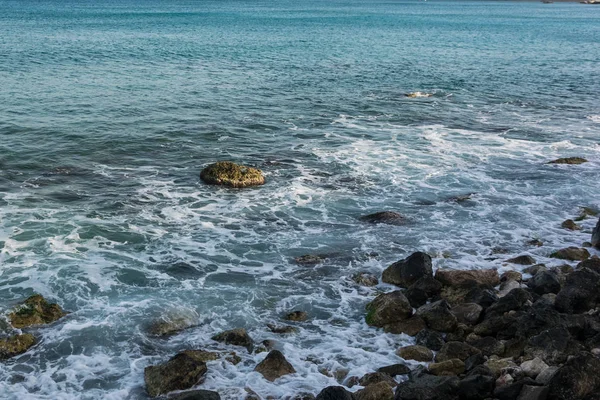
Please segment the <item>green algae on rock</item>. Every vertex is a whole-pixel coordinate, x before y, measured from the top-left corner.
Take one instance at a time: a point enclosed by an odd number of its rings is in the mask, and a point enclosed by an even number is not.
[[[15,310],[9,314],[9,319],[12,326],[19,329],[35,325],[49,324],[59,319],[67,314],[61,308],[58,304],[51,304],[42,296],[37,294],[28,298],[19,306]]]
[[[144,371],[144,379],[146,386],[146,390],[151,397],[156,397],[162,394],[177,390],[183,390],[191,388],[200,382],[202,378],[207,372],[207,367],[202,357],[197,357],[194,352],[187,351],[178,354],[171,358],[168,362],[159,365],[146,367]]]
[[[27,333],[26,334],[16,335],[11,336],[0,340],[0,360],[7,359],[25,352],[36,343],[35,337],[31,334]]]
[[[210,165],[203,169],[200,174],[200,178],[205,182],[209,184],[219,185],[240,188],[261,185],[266,182],[261,170],[254,168],[241,165],[227,161],[221,161]]]

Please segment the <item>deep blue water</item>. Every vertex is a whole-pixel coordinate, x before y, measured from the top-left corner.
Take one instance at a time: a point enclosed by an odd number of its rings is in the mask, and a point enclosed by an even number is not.
[[[236,367],[224,361],[211,362],[203,388],[219,390],[224,399],[244,398],[244,387],[279,399],[338,383],[321,371],[347,371],[351,377],[400,361],[394,351],[410,337],[385,334],[363,323],[364,305],[388,285],[372,289],[357,287],[348,277],[361,270],[379,275],[386,266],[418,249],[433,254],[436,267],[509,269],[503,260],[525,252],[546,263],[551,250],[588,241],[593,219],[583,220],[581,232],[563,231],[559,223],[578,214],[578,206],[600,207],[598,172],[600,161],[600,8],[573,3],[365,1],[0,1],[0,311],[6,312],[35,291],[59,303],[72,314],[53,325],[33,330],[41,342],[26,354],[0,363],[0,391],[6,399],[145,399],[142,369],[187,348],[225,349],[209,339],[223,329],[245,326],[256,341],[273,338],[299,373],[270,384],[252,370],[265,354],[245,355]],[[204,165],[225,158],[264,169],[268,184],[245,191],[203,185],[197,176]],[[143,328],[157,316],[172,313],[185,315],[200,324],[166,340],[149,337]],[[295,335],[280,337],[265,328],[292,308],[308,311],[312,318]],[[357,217],[380,210],[397,210],[412,220],[409,226],[364,226]],[[308,253],[336,253],[325,265],[309,268],[296,265],[293,258]],[[580,155],[590,162],[577,166],[546,165],[547,160]],[[474,193],[464,204],[446,201],[450,196]],[[434,93],[430,98],[406,98],[406,92]],[[541,238],[545,246],[531,249],[525,241]],[[507,254],[491,254],[499,247]]]

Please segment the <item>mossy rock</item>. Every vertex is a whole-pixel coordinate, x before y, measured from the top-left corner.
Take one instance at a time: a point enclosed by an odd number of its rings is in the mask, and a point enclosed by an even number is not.
[[[144,371],[144,379],[146,386],[146,390],[151,397],[155,397],[172,391],[189,389],[198,384],[206,373],[207,369],[206,363],[201,360],[194,352],[182,352],[171,358],[168,362],[159,365],[146,367]]]
[[[255,168],[239,165],[235,163],[227,161],[222,161],[210,165],[203,169],[200,174],[200,178],[205,182],[209,184],[219,185],[237,188],[241,188],[265,184],[265,179],[261,170]]]
[[[548,162],[548,164],[564,164],[573,165],[582,164],[589,161],[584,158],[578,157],[569,157],[567,158],[561,158]]]
[[[0,360],[7,359],[25,352],[36,343],[35,337],[31,334],[27,333],[26,334],[16,335],[0,340]]]
[[[51,304],[42,296],[37,294],[28,298],[19,306],[15,310],[9,314],[9,319],[12,326],[19,329],[37,325],[49,324],[59,319],[67,314],[61,308],[58,304]]]

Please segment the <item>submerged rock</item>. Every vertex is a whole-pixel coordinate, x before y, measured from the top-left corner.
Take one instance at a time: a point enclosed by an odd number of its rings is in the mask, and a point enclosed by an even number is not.
[[[569,157],[565,158],[561,158],[548,162],[548,164],[565,164],[574,165],[581,164],[586,162],[588,161],[584,158],[578,157]]]
[[[26,333],[27,334],[14,335],[0,340],[0,360],[4,360],[23,353],[33,346],[36,342],[35,338],[32,334]]]
[[[303,311],[294,311],[289,313],[285,316],[286,321],[287,320],[297,322],[302,322],[307,320],[308,318],[308,313],[307,313]]]
[[[272,350],[263,361],[262,361],[255,367],[255,371],[260,373],[268,380],[272,382],[282,376],[295,373],[296,371],[293,366],[289,363],[281,352],[277,350]]]
[[[380,223],[392,225],[404,225],[408,223],[408,219],[396,212],[390,211],[383,211],[359,217],[360,221],[375,224],[380,224]]]
[[[37,294],[28,298],[19,306],[15,310],[9,314],[9,319],[12,326],[19,329],[35,325],[49,324],[59,319],[67,314],[67,313],[63,311],[59,305],[55,304],[51,304],[42,296]]]
[[[225,331],[216,335],[212,337],[213,340],[227,344],[235,345],[244,347],[249,351],[247,352],[252,352],[254,344],[253,340],[247,333],[245,329],[241,328]]]
[[[428,254],[421,252],[417,252],[412,254],[408,257],[393,264],[384,270],[381,281],[403,287],[407,287],[424,277],[433,276],[432,263],[432,259]]]
[[[167,314],[152,322],[147,328],[147,332],[151,335],[160,337],[172,335],[193,326],[197,323],[197,316],[194,312],[189,315],[179,314]]]
[[[193,352],[182,352],[173,357],[165,363],[159,365],[146,367],[144,371],[144,378],[148,394],[153,398],[172,391],[189,389],[199,383],[208,370],[205,362],[200,360],[194,356]]]
[[[361,272],[352,276],[352,280],[356,283],[362,286],[370,287],[375,286],[379,283],[377,278],[373,275],[367,273]]]
[[[571,247],[567,247],[569,248],[564,248],[557,251],[551,254],[550,257],[555,258],[572,261],[582,261],[590,257],[590,253],[585,248]]]
[[[575,223],[572,219],[568,219],[563,222],[562,221],[561,227],[565,229],[572,230],[580,230],[581,228],[580,226]]]
[[[210,165],[203,169],[200,174],[200,178],[205,182],[209,184],[219,185],[237,188],[241,188],[265,184],[265,179],[261,171],[258,169],[241,165],[227,161],[222,161]]]
[[[309,255],[305,255],[298,257],[297,256],[294,260],[298,265],[307,266],[312,266],[317,265],[321,263],[327,259],[327,255],[315,255],[307,254]]]
[[[373,326],[379,327],[408,319],[412,314],[412,308],[409,302],[401,291],[394,291],[394,292],[382,294],[378,296],[366,306],[367,312],[365,319],[367,324]]]

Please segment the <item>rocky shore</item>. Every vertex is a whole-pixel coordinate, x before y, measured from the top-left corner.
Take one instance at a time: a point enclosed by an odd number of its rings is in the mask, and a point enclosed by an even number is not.
[[[404,362],[383,366],[363,376],[342,376],[339,385],[322,388],[316,396],[308,393],[285,398],[289,400],[547,400],[600,400],[600,257],[590,255],[588,248],[600,249],[600,219],[589,240],[580,247],[568,247],[552,252],[549,257],[565,261],[561,266],[548,267],[526,254],[504,261],[515,267],[501,274],[495,269],[451,270],[434,268],[431,256],[424,252],[417,252],[388,266],[379,277],[364,273],[355,274],[352,278],[358,285],[375,286],[382,282],[396,289],[379,294],[365,306],[365,324],[387,333],[411,336],[414,344],[398,348],[396,353]],[[211,339],[228,349],[220,352],[191,348],[174,355],[163,363],[147,366],[144,371],[145,390],[150,397],[184,400],[216,400],[221,398],[218,392],[199,389],[213,361],[222,360],[235,366],[242,360],[236,352],[264,353],[264,357],[253,369],[273,383],[283,376],[296,373],[295,367],[268,341],[255,341],[242,327],[217,333]],[[15,333],[0,340],[0,359],[4,360],[26,352],[40,339],[27,331],[32,327],[54,323],[68,314],[58,305],[50,303],[39,294],[28,298],[9,313],[7,319]],[[239,188],[264,184],[262,171],[229,163],[217,163],[208,167],[201,176],[207,183]],[[195,325],[193,321],[183,318],[165,316],[147,327],[148,334],[163,338]],[[280,323],[267,325],[272,333],[289,334],[310,317],[305,311],[289,310]],[[410,222],[397,212],[385,211],[358,218],[363,222],[373,224],[404,225]],[[297,257],[296,264],[303,266],[317,265],[329,257],[322,254]],[[578,230],[577,220],[597,215],[594,210],[584,208],[581,215],[562,224],[563,229]],[[246,389],[246,400],[263,399],[258,394]],[[529,245],[544,246],[538,239]]]

